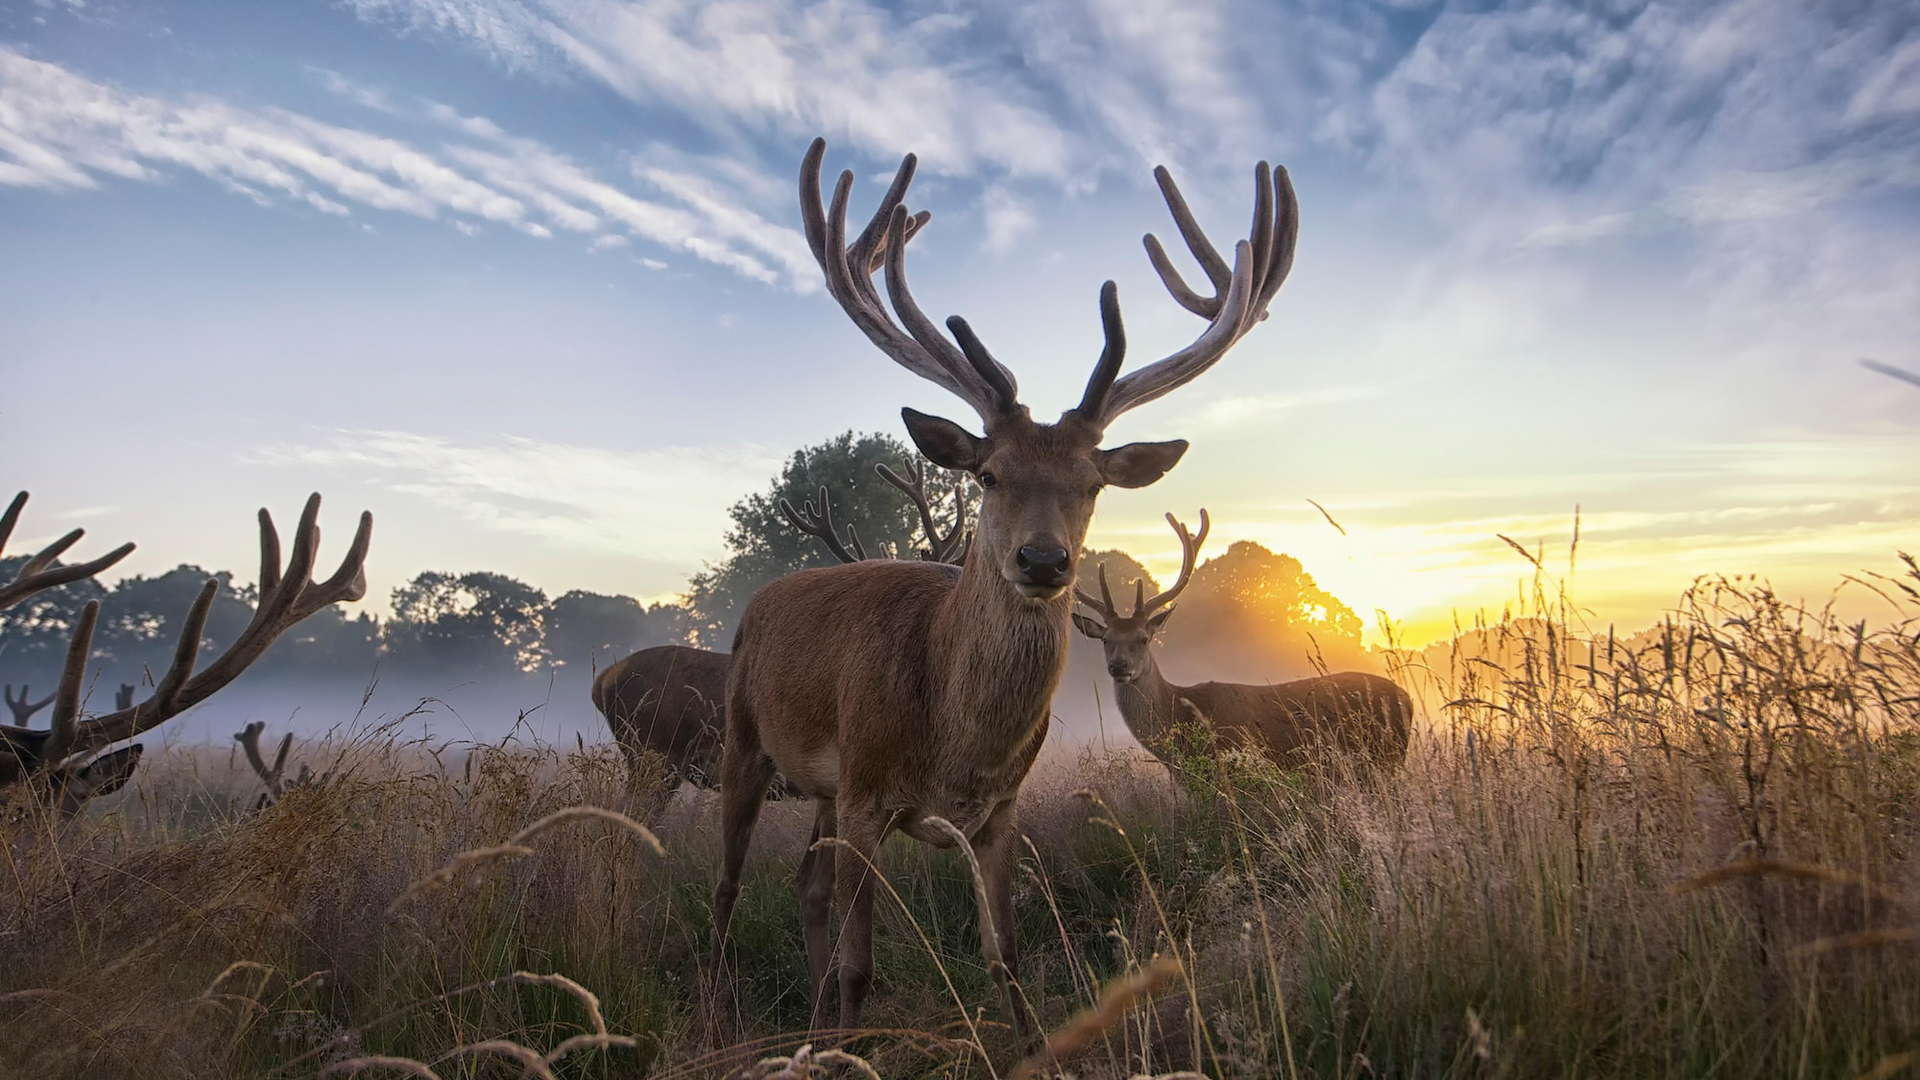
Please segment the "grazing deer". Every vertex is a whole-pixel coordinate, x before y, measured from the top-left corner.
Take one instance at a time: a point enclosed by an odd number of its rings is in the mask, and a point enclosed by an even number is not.
[[[213,695],[245,670],[286,629],[331,604],[359,599],[365,592],[364,559],[370,540],[372,515],[364,513],[341,566],[328,581],[316,583],[310,577],[319,540],[319,495],[311,495],[299,520],[287,568],[280,569],[280,540],[267,510],[259,511],[261,562],[257,607],[250,621],[224,652],[196,674],[195,669],[208,614],[220,582],[209,579],[188,610],[177,639],[174,658],[149,698],[136,704],[125,691],[114,713],[81,719],[81,700],[86,667],[100,604],[89,600],[73,633],[53,705],[52,726],[45,732],[0,724],[0,790],[27,781],[42,785],[62,812],[75,813],[86,799],[118,789],[130,778],[141,756],[139,744],[89,758],[95,750],[142,734]],[[114,564],[134,549],[130,543],[87,563],[57,566],[56,559],[84,534],[77,528],[28,560],[13,582],[0,585],[0,611],[42,590],[87,578]],[[0,518],[0,550],[4,547],[28,498],[22,491]]]
[[[902,205],[917,162],[908,154],[869,224],[849,244],[846,216],[854,175],[842,173],[827,207],[821,199],[822,139],[804,157],[800,185],[806,237],[831,295],[883,354],[964,400],[984,424],[984,438],[951,421],[903,408],[913,442],[935,465],[972,474],[984,494],[965,566],[899,561],[803,570],[768,584],[750,600],[739,625],[728,692],[722,790],[724,863],[714,902],[713,963],[718,968],[762,794],[777,768],[798,791],[817,800],[813,840],[801,862],[798,881],[814,1000],[812,1027],[856,1027],[872,974],[873,875],[883,839],[896,830],[939,847],[957,843],[936,817],[957,828],[977,854],[988,902],[981,918],[982,946],[1004,1003],[1028,1038],[1034,1024],[1018,992],[1011,888],[1018,841],[1015,799],[1048,731],[1050,702],[1066,660],[1076,563],[1098,496],[1106,485],[1135,488],[1157,482],[1185,453],[1184,440],[1100,448],[1104,431],[1120,414],[1182,386],[1209,368],[1264,315],[1292,263],[1298,211],[1285,171],[1257,165],[1252,235],[1236,244],[1232,269],[1208,242],[1164,167],[1154,173],[1180,231],[1214,287],[1212,297],[1188,289],[1154,237],[1145,238],[1150,260],[1176,301],[1209,321],[1192,345],[1120,378],[1125,343],[1115,284],[1106,282],[1099,296],[1105,346],[1078,405],[1052,424],[1036,422],[1018,399],[1014,375],[993,358],[961,317],[949,318],[947,339],[912,298],[904,273],[905,245],[930,217]],[[883,265],[890,312],[872,278]],[[837,939],[828,925],[835,908],[843,919]]]
[[[54,694],[36,702],[30,700],[30,685],[23,683],[17,698],[13,694],[11,684],[5,684],[4,701],[12,713],[15,724],[24,728],[29,724],[33,715],[53,702]]]
[[[660,774],[660,794],[669,796],[683,780],[707,790],[718,786],[723,711],[730,655],[670,644],[641,650],[600,671],[591,689],[593,704],[603,715],[629,764],[629,773],[637,785],[652,767],[651,754],[664,758],[667,768]],[[926,490],[924,467],[915,462],[911,482],[883,464],[875,470],[916,504],[930,547],[919,554],[922,559],[957,562],[965,557],[965,498],[956,491],[956,524],[944,538],[940,535]],[[846,526],[846,543],[841,542],[825,486],[820,487],[817,504],[810,499],[798,510],[785,497],[778,502],[784,515],[799,530],[820,539],[829,552],[845,564],[869,558],[853,527]],[[776,777],[768,796],[777,799],[789,794],[783,779]]]
[[[316,778],[308,764],[303,762],[296,777],[291,781],[285,780],[285,769],[293,738],[291,731],[284,735],[271,768],[267,765],[260,749],[260,738],[265,726],[262,721],[252,721],[232,737],[240,743],[244,753],[255,773],[265,786],[265,790],[254,803],[253,810],[257,812],[283,800],[289,790],[304,787],[319,780],[325,781],[325,773]]]
[[[1141,745],[1164,759],[1174,725],[1196,712],[1223,741],[1255,751],[1284,767],[1298,767],[1322,760],[1327,752],[1351,754],[1373,766],[1390,767],[1405,759],[1413,704],[1408,694],[1389,679],[1367,673],[1346,672],[1277,684],[1255,685],[1209,682],[1186,686],[1171,684],[1162,674],[1150,646],[1174,611],[1172,604],[1189,583],[1211,522],[1203,509],[1197,537],[1170,514],[1166,516],[1182,545],[1182,568],[1174,586],[1148,599],[1143,579],[1135,581],[1135,603],[1129,615],[1119,615],[1108,587],[1104,564],[1099,568],[1100,599],[1076,589],[1076,600],[1099,613],[1097,619],[1075,612],[1073,622],[1083,635],[1101,642],[1123,720]]]

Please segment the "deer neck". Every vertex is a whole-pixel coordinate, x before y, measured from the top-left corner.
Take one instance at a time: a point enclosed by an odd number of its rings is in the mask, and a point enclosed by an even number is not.
[[[1023,596],[976,551],[965,563],[956,587],[948,597],[933,627],[934,645],[944,677],[941,698],[948,705],[946,730],[960,741],[977,741],[982,748],[1022,746],[1038,725],[1043,728],[1066,660],[1072,604],[1071,591],[1046,601],[1034,601]]]
[[[1123,720],[1137,741],[1151,750],[1166,739],[1175,718],[1174,707],[1177,688],[1166,680],[1152,651],[1148,649],[1145,669],[1131,682],[1115,682],[1115,695]]]

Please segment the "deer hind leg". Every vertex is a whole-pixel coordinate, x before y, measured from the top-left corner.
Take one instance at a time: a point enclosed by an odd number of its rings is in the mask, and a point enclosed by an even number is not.
[[[874,900],[878,885],[875,880],[881,843],[894,824],[893,816],[843,790],[838,801],[838,829],[842,850],[835,859],[835,907],[842,913],[838,948],[839,1027],[846,1030],[858,1027],[860,1009],[871,983]],[[827,1014],[824,993],[815,1002],[814,1028],[821,1029]]]
[[[994,809],[973,840],[991,915],[991,934],[984,916],[980,925],[983,955],[1022,1044],[1030,1048],[1038,1037],[1039,1029],[1028,1000],[1018,983],[1019,969],[1018,948],[1012,892],[1013,877],[1017,870],[1019,831],[1015,803],[1010,799]]]
[[[724,944],[738,894],[746,853],[767,789],[775,773],[774,763],[762,750],[750,716],[742,715],[738,722],[729,726],[730,738],[726,753],[722,756],[720,795],[722,816],[723,872],[715,891],[712,960],[717,970],[724,957]]]
[[[823,1003],[837,1000],[837,990],[830,991],[828,979],[832,971],[831,913],[835,881],[835,845],[831,843],[837,833],[837,807],[832,799],[819,799],[816,804],[815,820],[808,848],[802,859],[796,881],[802,914],[814,1009],[813,1026],[817,1028],[828,1026],[835,1017],[823,1014]]]

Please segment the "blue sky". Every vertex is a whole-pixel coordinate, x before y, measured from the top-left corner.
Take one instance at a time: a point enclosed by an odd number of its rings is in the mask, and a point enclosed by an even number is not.
[[[1138,237],[1171,231],[1149,169],[1167,163],[1219,243],[1244,231],[1255,159],[1287,164],[1303,205],[1299,259],[1269,318],[1204,378],[1116,423],[1110,439],[1187,437],[1195,448],[1158,486],[1103,496],[1091,543],[1129,548],[1164,569],[1178,552],[1159,515],[1208,506],[1221,542],[1246,537],[1295,554],[1338,596],[1429,638],[1457,611],[1502,604],[1527,568],[1495,534],[1564,552],[1576,504],[1583,513],[1577,594],[1599,620],[1646,621],[1696,574],[1757,572],[1810,595],[1920,539],[1920,389],[1861,368],[1861,356],[1920,371],[1920,15],[1900,5],[1761,2],[1488,5],[1077,0],[959,5],[828,0],[377,0],[280,4],[16,1],[0,7],[0,482],[33,490],[23,545],[83,523],[99,545],[138,540],[129,571],[253,565],[252,508],[292,515],[309,489],[325,493],[328,534],[343,540],[357,509],[376,512],[372,603],[421,569],[497,569],[540,585],[666,597],[720,547],[726,505],[764,483],[788,450],[850,428],[899,434],[902,404],[969,420],[965,407],[882,358],[822,293],[799,230],[794,176],[808,140],[829,138],[829,167],[856,170],[856,212],[873,204],[903,151],[922,156],[912,204],[936,215],[909,255],[916,294],[934,314],[965,313],[1045,416],[1074,402],[1098,348],[1097,287],[1117,278],[1136,365],[1183,347],[1200,329],[1150,274]]]

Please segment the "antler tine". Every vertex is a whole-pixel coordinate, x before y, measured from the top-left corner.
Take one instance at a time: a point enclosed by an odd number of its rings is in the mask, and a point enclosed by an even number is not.
[[[964,548],[970,545],[971,533],[966,530],[967,508],[963,485],[956,485],[954,489],[955,517],[954,527],[934,554],[935,561],[950,563],[956,565],[964,564]],[[960,552],[960,558],[954,558],[956,551]]]
[[[285,766],[293,740],[293,733],[290,731],[284,735],[279,747],[272,770],[273,777],[277,780],[283,776]]]
[[[70,640],[51,718],[51,731],[41,757],[42,765],[56,765],[75,751],[78,740],[78,720],[85,669],[100,607],[99,600],[91,600],[86,605]]]
[[[829,204],[823,204],[821,180],[826,141],[816,138],[803,159],[800,182],[802,219],[809,246],[823,271],[828,292],[869,339],[898,364],[956,394],[988,422],[1013,406],[1003,390],[1013,385],[1011,374],[989,359],[988,367],[998,378],[990,378],[955,345],[942,336],[913,300],[902,270],[904,245],[931,219],[927,212],[909,213],[903,202],[918,160],[907,154],[873,218],[849,247],[846,232],[846,213],[853,183],[852,172],[841,173]],[[893,315],[883,305],[871,275],[884,268]]]
[[[1177,520],[1171,512],[1166,515],[1166,519],[1175,531],[1181,543],[1183,556],[1182,568],[1175,584],[1168,590],[1158,594],[1151,599],[1142,601],[1136,608],[1133,617],[1137,617],[1171,604],[1190,583],[1197,560],[1197,554],[1210,529],[1210,520],[1204,507],[1200,512],[1200,529],[1197,535],[1190,534],[1185,525]]]
[[[244,672],[286,629],[325,606],[365,595],[364,560],[371,538],[371,515],[363,513],[354,540],[338,571],[323,584],[310,579],[319,540],[319,494],[308,499],[296,527],[292,549],[283,571],[278,564],[279,539],[267,510],[260,513],[263,570],[258,602],[252,618],[230,645],[198,674],[193,673],[208,615],[219,590],[219,581],[211,579],[200,590],[182,623],[171,664],[148,699],[78,724],[68,753],[76,753],[141,734],[206,699]]]
[[[245,725],[241,732],[235,734],[234,739],[239,742],[251,767],[266,787],[269,798],[277,802],[285,790],[282,779],[286,758],[291,746],[292,736],[291,731],[283,738],[274,766],[268,766],[260,750],[259,740],[265,726],[263,721],[252,721]]]
[[[135,544],[127,543],[89,562],[60,566],[54,565],[58,558],[84,536],[84,529],[74,529],[45,547],[26,561],[12,582],[0,586],[0,612],[41,591],[92,577],[116,563],[134,550]],[[28,492],[20,491],[0,517],[0,552],[2,552],[16,525],[29,496]]]
[[[1235,244],[1231,270],[1204,235],[1168,170],[1156,166],[1155,177],[1182,237],[1214,287],[1214,296],[1204,298],[1188,287],[1157,238],[1149,233],[1143,241],[1151,263],[1176,303],[1210,320],[1208,326],[1191,345],[1112,383],[1110,391],[1096,394],[1108,358],[1104,353],[1079,412],[1102,428],[1118,415],[1181,386],[1209,368],[1256,323],[1265,318],[1268,306],[1291,270],[1298,233],[1298,202],[1286,171],[1262,162],[1255,167],[1254,219],[1247,239]]]
[[[937,525],[925,487],[926,471],[924,464],[916,460],[911,463],[914,478],[909,482],[884,463],[876,463],[875,470],[885,481],[908,496],[916,508],[929,544],[926,557],[929,561],[948,562],[964,528],[965,514],[964,497],[956,490],[956,524],[944,538],[939,535]]]
[[[852,552],[840,540],[831,516],[829,493],[826,485],[821,485],[818,492],[819,509],[813,500],[807,500],[798,511],[784,496],[778,501],[782,513],[795,528],[822,541],[831,553],[843,563],[849,564],[866,560],[868,556],[853,527],[849,525],[847,529],[847,540],[852,546]]]
[[[13,696],[11,684],[6,684],[4,698],[5,703],[9,708],[16,722],[22,726],[29,724],[33,715],[54,701],[58,694],[51,694],[36,703],[30,699],[30,684],[22,683],[18,697]]]

